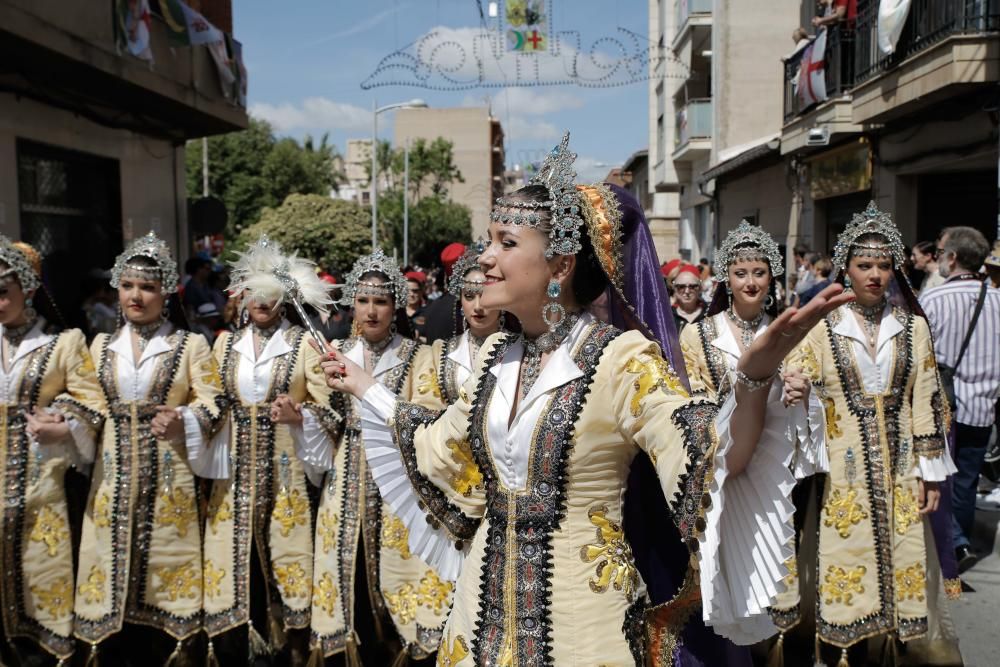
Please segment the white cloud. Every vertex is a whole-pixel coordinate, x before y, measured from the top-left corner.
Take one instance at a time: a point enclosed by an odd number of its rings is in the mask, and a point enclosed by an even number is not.
[[[621,163],[615,164],[608,163],[593,157],[585,156],[579,156],[574,163],[574,168],[577,173],[577,182],[589,183],[601,181],[606,177],[612,168],[622,165]]]
[[[408,7],[411,3],[407,2],[400,5],[395,6],[377,13],[353,25],[336,32],[302,44],[302,48],[308,48],[331,41],[348,37],[369,31],[385,21],[401,10]]]
[[[371,123],[371,111],[349,104],[338,102],[322,97],[305,98],[300,104],[285,103],[274,105],[266,103],[251,104],[250,113],[271,123],[280,134],[298,130],[308,130],[321,131],[342,130],[352,132],[370,131]]]
[[[534,88],[509,87],[489,95],[494,114],[501,117],[509,111],[514,114],[521,115],[543,115],[571,109],[578,109],[583,107],[584,103],[581,98],[566,90],[552,89],[545,90]],[[484,97],[467,95],[463,101],[463,106],[482,106]]]
[[[555,125],[538,119],[525,116],[510,116],[502,125],[508,140],[520,141],[525,140],[537,140],[558,139],[561,135],[559,130]]]

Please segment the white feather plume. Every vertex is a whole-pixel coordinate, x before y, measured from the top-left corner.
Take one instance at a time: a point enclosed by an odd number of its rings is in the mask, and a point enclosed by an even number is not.
[[[231,263],[231,289],[234,293],[245,292],[248,297],[258,302],[275,302],[280,304],[289,302],[289,296],[282,281],[276,276],[280,272],[287,273],[297,283],[301,301],[324,313],[333,302],[329,294],[329,286],[317,276],[315,263],[294,254],[284,255],[279,243],[263,235],[244,252],[238,252],[236,260]]]

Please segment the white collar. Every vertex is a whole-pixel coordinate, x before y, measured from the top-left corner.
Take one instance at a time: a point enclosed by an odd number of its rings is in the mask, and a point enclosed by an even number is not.
[[[468,330],[462,334],[455,349],[447,355],[447,358],[453,361],[464,368],[469,371],[474,371],[473,362],[470,351],[470,334]]]
[[[856,340],[868,347],[867,338],[854,315],[854,311],[847,304],[839,308],[841,315],[840,320],[833,330],[836,334]],[[903,331],[904,327],[893,314],[891,305],[887,303],[884,308],[880,324],[876,350],[880,349],[895,336]]]
[[[742,351],[728,322],[728,316],[724,310],[714,316],[717,334],[717,337],[710,342],[715,347],[722,350],[731,356],[737,359],[741,358]],[[770,317],[765,313],[753,335],[755,339],[763,333],[770,322]]]
[[[131,341],[132,326],[127,322],[120,328],[116,336],[109,345],[108,349],[116,353],[134,367],[140,365],[148,359],[171,350],[171,346],[166,339],[171,329],[171,324],[165,321],[159,326],[142,351],[138,365],[135,363]]]
[[[55,336],[44,332],[45,321],[40,316],[33,326],[21,341],[15,351],[11,361],[15,362],[39,348],[49,343]],[[5,329],[4,325],[0,325],[0,335],[2,335]]]
[[[398,355],[398,351],[403,343],[402,335],[396,334],[381,356],[372,375],[373,378],[377,378],[397,366],[404,362]],[[349,359],[359,366],[364,368],[365,359],[364,355],[365,343],[360,335],[356,340],[355,344],[343,354]]]
[[[232,348],[256,366],[267,362],[276,357],[289,353],[293,350],[286,340],[285,333],[290,327],[288,320],[282,320],[277,330],[268,340],[263,349],[259,358],[256,357],[252,332],[252,325],[245,327],[240,338],[233,344]]]

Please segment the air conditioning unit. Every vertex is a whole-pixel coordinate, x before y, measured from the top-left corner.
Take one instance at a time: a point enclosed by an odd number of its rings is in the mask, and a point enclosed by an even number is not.
[[[814,127],[809,130],[806,141],[806,146],[825,146],[829,144],[830,136],[830,130],[826,127]]]

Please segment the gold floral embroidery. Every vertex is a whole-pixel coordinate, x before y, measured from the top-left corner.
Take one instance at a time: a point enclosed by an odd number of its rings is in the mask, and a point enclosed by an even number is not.
[[[339,518],[334,512],[327,510],[321,515],[319,523],[319,529],[322,540],[323,553],[329,553],[330,550],[335,547],[337,535],[337,527],[339,522]],[[385,539],[384,535],[385,531],[385,526],[383,529],[383,540]]]
[[[212,560],[206,560],[204,564],[204,579],[203,588],[205,596],[209,598],[214,598],[220,594],[221,586],[221,582],[226,573],[224,569],[220,568],[216,568]]]
[[[186,538],[190,525],[197,521],[197,508],[194,501],[194,497],[181,488],[175,488],[169,492],[165,491],[160,494],[161,504],[156,516],[156,523],[161,526],[175,525],[178,536],[182,538]]]
[[[848,571],[843,568],[831,565],[827,568],[827,572],[824,578],[824,582],[821,586],[821,592],[825,597],[824,604],[843,603],[849,606],[853,603],[853,593],[863,594],[865,590],[861,582],[863,576],[866,572],[866,566],[859,566]]]
[[[272,519],[280,524],[280,532],[283,537],[288,537],[296,525],[307,525],[309,521],[309,509],[308,500],[302,495],[298,489],[294,489],[290,492],[286,489],[280,491],[277,495],[272,515]]]
[[[894,490],[894,509],[895,529],[897,534],[904,535],[908,528],[912,525],[920,522],[919,510],[916,498],[910,489],[897,485]]]
[[[221,389],[223,385],[218,366],[214,359],[204,363],[199,366],[202,373],[202,381],[211,386]]]
[[[49,613],[55,618],[62,618],[70,615],[74,602],[72,585],[69,577],[61,577],[53,582],[52,586],[47,589],[31,586],[30,590],[38,599],[36,605],[38,609]]]
[[[418,604],[417,593],[411,584],[408,583],[404,585],[394,594],[383,591],[383,595],[392,615],[398,618],[398,622],[405,625],[412,622],[415,618],[416,611]]]
[[[35,542],[42,542],[46,545],[48,556],[55,556],[58,552],[58,545],[69,537],[66,520],[48,506],[43,506],[41,511],[37,513],[35,522],[30,535],[30,539]]]
[[[218,524],[221,522],[230,520],[232,517],[230,504],[224,498],[220,493],[218,501],[211,504],[208,510],[208,520],[212,530],[213,534],[217,534]]]
[[[427,570],[421,579],[418,590],[418,600],[420,604],[432,610],[436,614],[440,615],[448,606],[449,598],[454,588],[453,583],[442,581],[434,570]]]
[[[947,599],[952,600],[956,600],[961,599],[962,585],[961,579],[957,577],[953,579],[943,579],[943,585]]]
[[[452,473],[449,481],[452,488],[465,497],[470,497],[475,489],[483,489],[483,476],[471,453],[471,449],[467,440],[460,440],[450,439],[446,444],[451,453],[451,457],[454,463],[458,464],[459,470]]]
[[[338,591],[329,572],[324,572],[322,576],[317,583],[314,590],[314,605],[325,611],[328,616],[334,616],[335,607]]]
[[[786,366],[791,369],[800,368],[803,375],[807,376],[811,382],[816,382],[820,380],[820,376],[819,363],[814,350],[811,346],[804,345],[793,352]]]
[[[436,372],[432,369],[428,369],[418,376],[418,392],[422,395],[430,394],[438,398],[442,398],[442,393]]]
[[[96,372],[95,366],[92,358],[89,353],[83,353],[81,356],[81,362],[78,366],[75,371],[78,376],[84,377],[90,375],[94,375]]]
[[[384,511],[382,531],[381,536],[383,545],[387,548],[396,550],[404,560],[410,559],[411,555],[408,544],[408,530],[399,518],[394,514],[387,510]]]
[[[792,554],[784,563],[788,571],[788,573],[784,579],[785,584],[788,588],[792,588],[797,580],[798,576],[797,565],[797,554]]]
[[[97,565],[93,565],[86,582],[80,584],[78,588],[79,595],[89,604],[103,604],[105,597],[104,585],[106,582],[106,575]]]
[[[926,589],[926,576],[923,564],[918,562],[906,568],[895,571],[897,600],[900,601],[914,599],[924,602]]]
[[[156,593],[166,593],[169,601],[175,601],[181,597],[192,599],[196,598],[200,590],[201,580],[200,573],[196,571],[193,560],[175,567],[160,567],[154,571],[154,576],[158,578],[160,583],[156,588]]]
[[[295,562],[285,567],[277,566],[274,567],[274,574],[279,586],[286,597],[296,598],[308,596],[310,583],[307,578],[305,570],[299,563]]]
[[[655,356],[644,362],[636,358],[629,359],[624,369],[629,373],[640,375],[632,384],[635,391],[630,404],[631,414],[635,417],[639,417],[642,411],[642,400],[658,389],[686,397],[689,395],[667,361],[661,357]]]
[[[858,495],[856,489],[850,488],[845,496],[840,489],[834,489],[829,498],[824,508],[825,515],[824,525],[828,527],[834,527],[841,538],[847,538],[850,534],[852,526],[867,518],[867,514],[856,500]]]
[[[596,527],[597,543],[583,546],[580,550],[581,560],[590,563],[597,561],[596,578],[588,582],[592,591],[602,593],[608,590],[609,585],[613,585],[615,590],[624,591],[629,600],[634,596],[638,581],[638,574],[633,562],[630,547],[625,540],[622,527],[617,523],[606,516],[608,509],[606,504],[589,509],[588,516],[591,522]]]
[[[453,643],[451,640],[450,632],[444,639],[438,651],[437,663],[437,667],[455,667],[470,654],[466,640],[461,635],[457,635]]]
[[[837,414],[835,400],[828,398],[822,398],[825,410],[826,424],[826,430],[828,439],[833,439],[843,437],[843,432],[838,423],[841,419],[841,415]]]
[[[923,362],[923,371],[931,371],[937,369],[937,363],[936,356],[933,349],[933,346],[929,341]]]
[[[110,513],[110,496],[105,492],[103,492],[95,499],[93,511],[93,519],[95,526],[104,528],[111,526]]]

